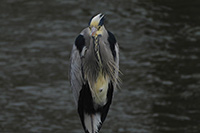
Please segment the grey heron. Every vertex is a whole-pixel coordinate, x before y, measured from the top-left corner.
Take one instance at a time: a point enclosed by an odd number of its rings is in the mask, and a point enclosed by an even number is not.
[[[100,13],[90,19],[89,26],[82,30],[76,39],[72,49],[71,58],[70,74],[71,80],[71,86],[73,94],[76,104],[78,112],[82,125],[84,129],[85,133],[98,133],[107,115],[110,106],[112,101],[113,92],[117,85],[119,80],[118,76],[119,68],[119,51],[118,44],[114,35],[110,31],[106,30],[104,24],[104,20],[105,16]]]

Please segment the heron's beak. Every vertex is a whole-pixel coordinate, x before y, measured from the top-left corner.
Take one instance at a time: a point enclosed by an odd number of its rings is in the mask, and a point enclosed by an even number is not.
[[[94,27],[92,27],[91,30],[91,35],[94,36],[96,35],[97,29]]]

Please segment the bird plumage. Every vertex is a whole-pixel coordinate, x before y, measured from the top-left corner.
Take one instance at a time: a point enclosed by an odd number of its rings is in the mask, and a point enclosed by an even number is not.
[[[118,83],[119,59],[119,51],[117,42],[114,36],[111,32],[107,31],[104,25],[104,14],[98,14],[91,19],[88,27],[83,30],[78,36],[75,41],[75,45],[73,47],[71,57],[71,69],[70,73],[71,77],[71,86],[72,90],[78,110],[79,115],[84,129],[86,133],[98,133],[107,115],[110,105],[112,101],[112,97],[114,89]]]

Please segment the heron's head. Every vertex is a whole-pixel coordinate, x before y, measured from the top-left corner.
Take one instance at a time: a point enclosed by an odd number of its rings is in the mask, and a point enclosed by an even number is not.
[[[97,36],[102,34],[103,33],[104,19],[104,15],[101,13],[97,15],[93,17],[92,17],[89,23],[89,27],[91,34],[91,36]]]

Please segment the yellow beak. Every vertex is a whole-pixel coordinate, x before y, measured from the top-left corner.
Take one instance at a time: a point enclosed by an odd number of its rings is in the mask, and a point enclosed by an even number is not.
[[[97,29],[94,27],[92,27],[91,30],[91,34],[92,36],[96,36]]]

